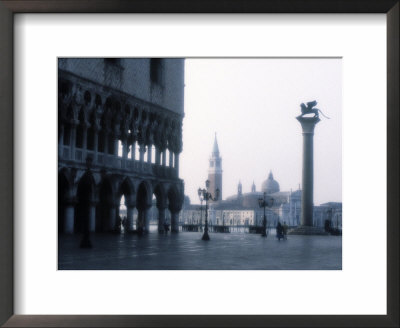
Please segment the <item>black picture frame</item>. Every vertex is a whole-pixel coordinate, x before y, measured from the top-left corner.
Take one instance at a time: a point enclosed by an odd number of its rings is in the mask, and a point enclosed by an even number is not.
[[[0,255],[0,323],[6,327],[144,327],[168,326],[185,327],[211,326],[248,327],[399,327],[399,163],[399,13],[400,9],[399,0],[272,0],[268,1],[250,0],[170,0],[99,0],[87,1],[65,0],[40,0],[34,1],[0,0],[0,128]],[[223,315],[203,316],[172,315],[166,316],[151,315],[147,316],[120,315],[116,316],[62,315],[14,315],[13,304],[13,166],[13,74],[13,16],[17,13],[385,13],[387,17],[387,315],[300,315],[283,316],[277,315],[227,316]]]

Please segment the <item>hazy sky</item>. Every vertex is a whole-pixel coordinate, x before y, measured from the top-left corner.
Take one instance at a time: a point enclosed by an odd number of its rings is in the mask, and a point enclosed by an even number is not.
[[[250,191],[253,179],[258,192],[271,169],[275,179],[279,182],[281,191],[296,190],[301,182],[302,160],[302,136],[300,123],[294,118],[300,114],[300,103],[317,100],[318,106],[330,119],[320,116],[321,120],[315,128],[314,143],[314,201],[316,205],[329,201],[342,201],[342,70],[341,59],[185,59],[185,115],[183,123],[183,150],[180,160],[180,176],[185,182],[185,192],[190,198],[192,203],[198,203],[197,188],[204,187],[207,177],[209,160],[216,131],[222,161],[223,175],[223,199],[237,193],[237,183],[241,180],[244,193]]]

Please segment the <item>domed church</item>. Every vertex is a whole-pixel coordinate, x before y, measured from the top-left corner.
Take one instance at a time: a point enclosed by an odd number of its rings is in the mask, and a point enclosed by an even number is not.
[[[265,193],[270,194],[281,191],[280,190],[280,188],[279,184],[273,177],[272,171],[271,170],[268,176],[268,179],[263,182],[262,185],[262,192],[267,192]]]

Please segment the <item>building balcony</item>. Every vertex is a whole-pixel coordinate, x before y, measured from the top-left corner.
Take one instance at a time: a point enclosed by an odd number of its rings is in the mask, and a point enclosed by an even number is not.
[[[85,167],[87,157],[91,157],[93,159],[92,164],[93,169],[110,169],[119,171],[124,174],[135,173],[152,176],[160,178],[174,179],[178,178],[178,173],[176,168],[168,166],[159,165],[154,163],[142,162],[138,160],[128,158],[124,158],[116,155],[93,151],[79,148],[75,148],[73,152],[70,146],[62,146],[59,150],[59,165],[64,163],[68,165],[68,166]]]

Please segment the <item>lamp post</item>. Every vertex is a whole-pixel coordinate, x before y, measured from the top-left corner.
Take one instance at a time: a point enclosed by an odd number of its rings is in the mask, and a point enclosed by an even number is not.
[[[266,228],[267,230],[267,222],[265,210],[266,207],[272,207],[274,202],[274,199],[271,197],[267,202],[266,199],[266,191],[265,193],[264,191],[262,199],[261,196],[258,200],[260,208],[263,208],[263,228],[261,236],[264,237],[268,236],[267,235]]]
[[[199,228],[200,226],[200,231],[202,231],[202,204],[204,199],[200,188],[199,187],[198,193],[201,205],[200,203],[200,223]]]
[[[205,200],[206,204],[205,215],[205,224],[204,233],[202,237],[202,240],[210,240],[208,233],[208,201],[210,200],[214,201],[218,200],[219,196],[219,191],[218,187],[215,191],[215,198],[213,198],[211,193],[207,192],[210,185],[210,181],[206,179],[206,189],[203,189],[199,188],[198,191],[199,198]]]

